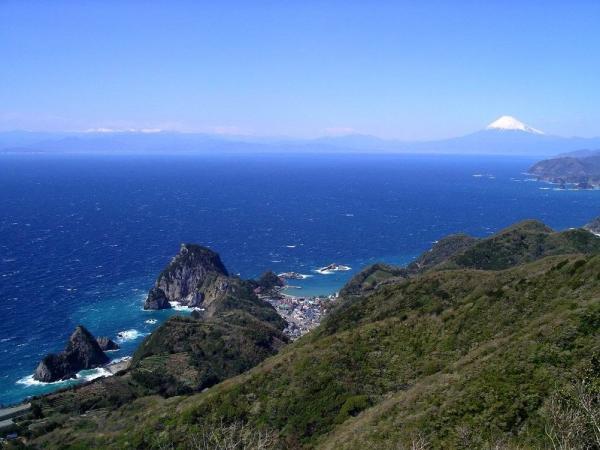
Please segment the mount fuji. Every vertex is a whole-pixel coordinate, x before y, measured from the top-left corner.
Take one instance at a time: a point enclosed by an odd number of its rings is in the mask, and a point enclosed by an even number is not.
[[[495,120],[482,129],[473,133],[458,137],[431,141],[418,141],[412,142],[383,140],[373,137],[369,140],[367,136],[347,136],[327,139],[329,145],[347,148],[376,150],[392,152],[429,153],[458,154],[487,154],[547,157],[563,153],[587,149],[600,149],[600,138],[561,137],[547,134],[540,130],[524,123],[515,117],[504,115]]]
[[[526,124],[511,116],[502,116],[496,120],[488,125],[485,129],[488,130],[516,131],[520,131],[530,133],[543,135],[545,133]]]

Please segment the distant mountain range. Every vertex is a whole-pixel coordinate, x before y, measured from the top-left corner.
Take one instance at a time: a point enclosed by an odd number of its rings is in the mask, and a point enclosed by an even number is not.
[[[272,153],[289,152],[314,153],[345,152],[479,154],[549,156],[591,148],[600,148],[600,138],[560,137],[546,134],[510,116],[503,116],[481,130],[461,137],[428,141],[406,141],[382,139],[374,136],[359,134],[311,139],[275,138],[263,138],[248,136],[227,136],[215,134],[189,133],[155,130],[129,130],[119,131],[102,129],[83,132],[38,132],[20,131],[0,132],[0,152],[174,152],[267,152]]]

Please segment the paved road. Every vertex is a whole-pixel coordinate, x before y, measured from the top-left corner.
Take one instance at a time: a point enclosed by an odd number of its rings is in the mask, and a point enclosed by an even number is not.
[[[27,412],[31,407],[31,403],[27,403],[12,407],[0,409],[0,421],[4,421],[11,418],[21,415]]]

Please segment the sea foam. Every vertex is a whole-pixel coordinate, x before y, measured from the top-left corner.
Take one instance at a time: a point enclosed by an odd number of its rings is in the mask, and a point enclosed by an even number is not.
[[[135,340],[142,336],[146,335],[146,333],[141,333],[137,330],[135,329],[131,329],[129,330],[125,330],[118,333],[117,334],[117,341],[119,342],[123,342]]]
[[[60,380],[52,382],[44,382],[34,379],[33,375],[29,375],[22,378],[16,381],[16,385],[17,384],[23,385],[27,387],[34,386],[59,385],[64,384],[71,383],[75,381],[90,381],[94,379],[102,377],[111,376],[112,374],[110,371],[102,367],[99,368],[91,369],[81,371],[77,373],[75,379]]]

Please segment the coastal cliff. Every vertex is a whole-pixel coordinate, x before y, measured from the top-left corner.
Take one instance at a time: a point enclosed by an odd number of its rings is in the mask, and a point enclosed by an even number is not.
[[[99,344],[89,331],[84,327],[79,325],[71,335],[64,351],[57,354],[50,354],[43,358],[37,367],[33,375],[35,380],[46,382],[52,382],[65,379],[74,378],[79,371],[98,367],[108,363],[109,359],[104,353]]]
[[[171,307],[170,302],[176,302],[184,306],[193,307],[208,306],[215,300],[227,294],[230,288],[229,275],[218,254],[207,248],[193,244],[182,244],[179,252],[157,278],[154,287],[150,290],[143,309],[166,309]]]
[[[145,302],[145,309],[160,309],[169,308],[172,301],[195,309],[190,317],[172,317],[147,337],[134,354],[131,367],[131,375],[137,383],[166,395],[201,390],[227,378],[247,370],[278,351],[289,340],[283,333],[286,323],[269,303],[258,298],[256,293],[262,289],[272,289],[282,281],[269,271],[257,281],[230,276],[217,253],[207,248],[194,244],[182,244],[179,252],[159,275]]]

